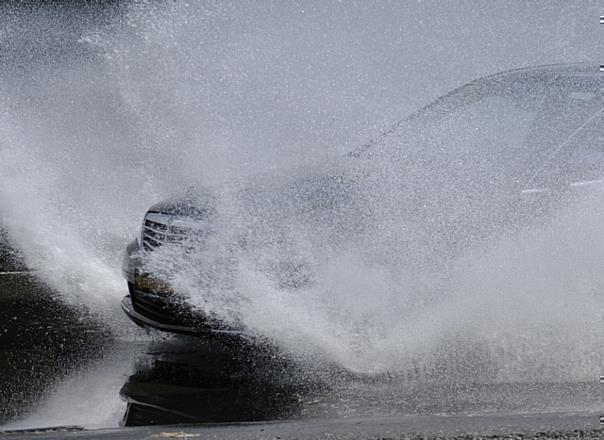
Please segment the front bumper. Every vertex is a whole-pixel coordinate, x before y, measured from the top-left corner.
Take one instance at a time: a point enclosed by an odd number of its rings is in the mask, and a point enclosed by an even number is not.
[[[141,253],[137,239],[128,245],[123,259],[122,270],[127,281],[130,294],[123,298],[121,305],[122,309],[129,318],[138,325],[148,328],[152,328],[162,331],[172,333],[198,336],[206,338],[214,338],[251,341],[253,337],[241,329],[231,328],[215,319],[210,319],[201,312],[194,310],[183,301],[182,297],[168,289],[164,290],[151,289],[146,282],[138,282],[149,279],[143,274]]]
[[[227,339],[240,339],[251,340],[251,336],[242,331],[196,326],[191,326],[165,323],[151,319],[143,314],[136,311],[132,302],[131,295],[126,295],[121,302],[121,307],[125,314],[134,322],[138,325],[147,328],[153,328],[157,330],[172,333],[212,338]]]

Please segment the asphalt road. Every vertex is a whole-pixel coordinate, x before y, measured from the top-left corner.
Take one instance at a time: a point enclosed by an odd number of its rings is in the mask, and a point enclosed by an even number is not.
[[[2,438],[10,439],[28,436],[39,439],[76,438],[105,439],[190,439],[194,438],[215,439],[352,439],[356,438],[385,439],[519,439],[537,438],[542,439],[596,439],[604,437],[604,430],[593,425],[593,417],[561,414],[534,416],[484,416],[475,418],[450,416],[406,417],[383,419],[323,420],[314,421],[227,425],[168,426],[81,431],[73,428],[60,428],[49,431],[34,431],[0,434]]]
[[[134,332],[116,332],[84,308],[66,305],[58,294],[47,288],[30,275],[1,275],[0,281],[0,429],[2,438],[198,438],[443,438],[604,438],[598,419],[599,413],[604,411],[604,391],[597,381],[576,383],[464,384],[458,386],[442,383],[415,382],[395,377],[359,377],[328,364],[302,365],[277,351],[254,348],[235,349],[190,338],[161,337]]]

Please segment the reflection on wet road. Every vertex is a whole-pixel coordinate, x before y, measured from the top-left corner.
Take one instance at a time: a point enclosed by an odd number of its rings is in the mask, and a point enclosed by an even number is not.
[[[495,413],[514,413],[548,411],[571,411],[578,408],[599,408],[601,398],[595,383],[467,385],[458,387],[435,384],[401,382],[399,378],[358,378],[336,370],[315,372],[310,377],[294,365],[271,357],[262,358],[242,356],[224,348],[185,340],[173,340],[162,343],[152,344],[136,362],[133,372],[119,393],[129,405],[123,422],[125,426],[184,423],[213,423],[291,419],[314,420],[339,418],[372,417],[377,418],[432,414],[456,414],[473,415]]]
[[[87,428],[106,428],[128,426],[292,420],[322,422],[331,420],[374,419],[434,416],[464,417],[476,421],[472,416],[490,417],[495,414],[543,414],[560,413],[595,414],[589,420],[598,423],[595,415],[604,407],[602,390],[595,379],[589,383],[476,384],[451,382],[445,377],[428,381],[416,378],[389,376],[357,376],[327,364],[296,361],[269,347],[228,347],[219,343],[184,337],[161,337],[136,333],[126,337],[111,331],[87,311],[63,304],[56,295],[28,276],[0,276],[0,429],[12,430],[54,426],[79,426]]]
[[[121,389],[120,394],[128,406],[122,423],[126,426],[184,423],[213,423],[274,420],[299,416],[305,392],[304,385],[293,382],[293,376],[287,377],[275,370],[275,375],[269,374],[269,369],[261,366],[262,372],[254,371],[260,366],[250,359],[217,344],[206,344],[184,339],[150,345],[147,354],[137,360],[133,373]]]

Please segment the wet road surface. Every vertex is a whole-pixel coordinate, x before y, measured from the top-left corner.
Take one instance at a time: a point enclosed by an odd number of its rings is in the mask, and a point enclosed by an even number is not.
[[[360,377],[327,364],[303,365],[273,350],[254,347],[229,348],[217,343],[182,337],[163,337],[134,332],[118,334],[85,309],[66,305],[59,296],[38,282],[33,275],[0,275],[0,425],[1,437],[32,436],[32,429],[55,427],[60,428],[36,434],[36,438],[80,436],[122,438],[187,438],[201,435],[224,438],[314,438],[328,435],[333,438],[394,437],[421,435],[430,436],[447,436],[520,434],[528,437],[596,438],[604,435],[598,422],[598,415],[604,407],[604,391],[594,377],[594,382],[513,384],[431,383],[393,377]],[[174,429],[165,425],[180,425]]]

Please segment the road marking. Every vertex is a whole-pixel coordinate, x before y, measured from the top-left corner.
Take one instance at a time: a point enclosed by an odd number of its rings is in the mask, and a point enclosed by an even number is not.
[[[178,432],[163,432],[159,434],[155,434],[151,435],[151,438],[156,438],[177,439],[183,439],[195,437],[199,437],[202,435],[200,434],[194,434],[186,433],[182,431]]]
[[[28,274],[35,273],[35,271],[11,271],[7,272],[0,272],[0,276],[5,275],[15,275]]]

